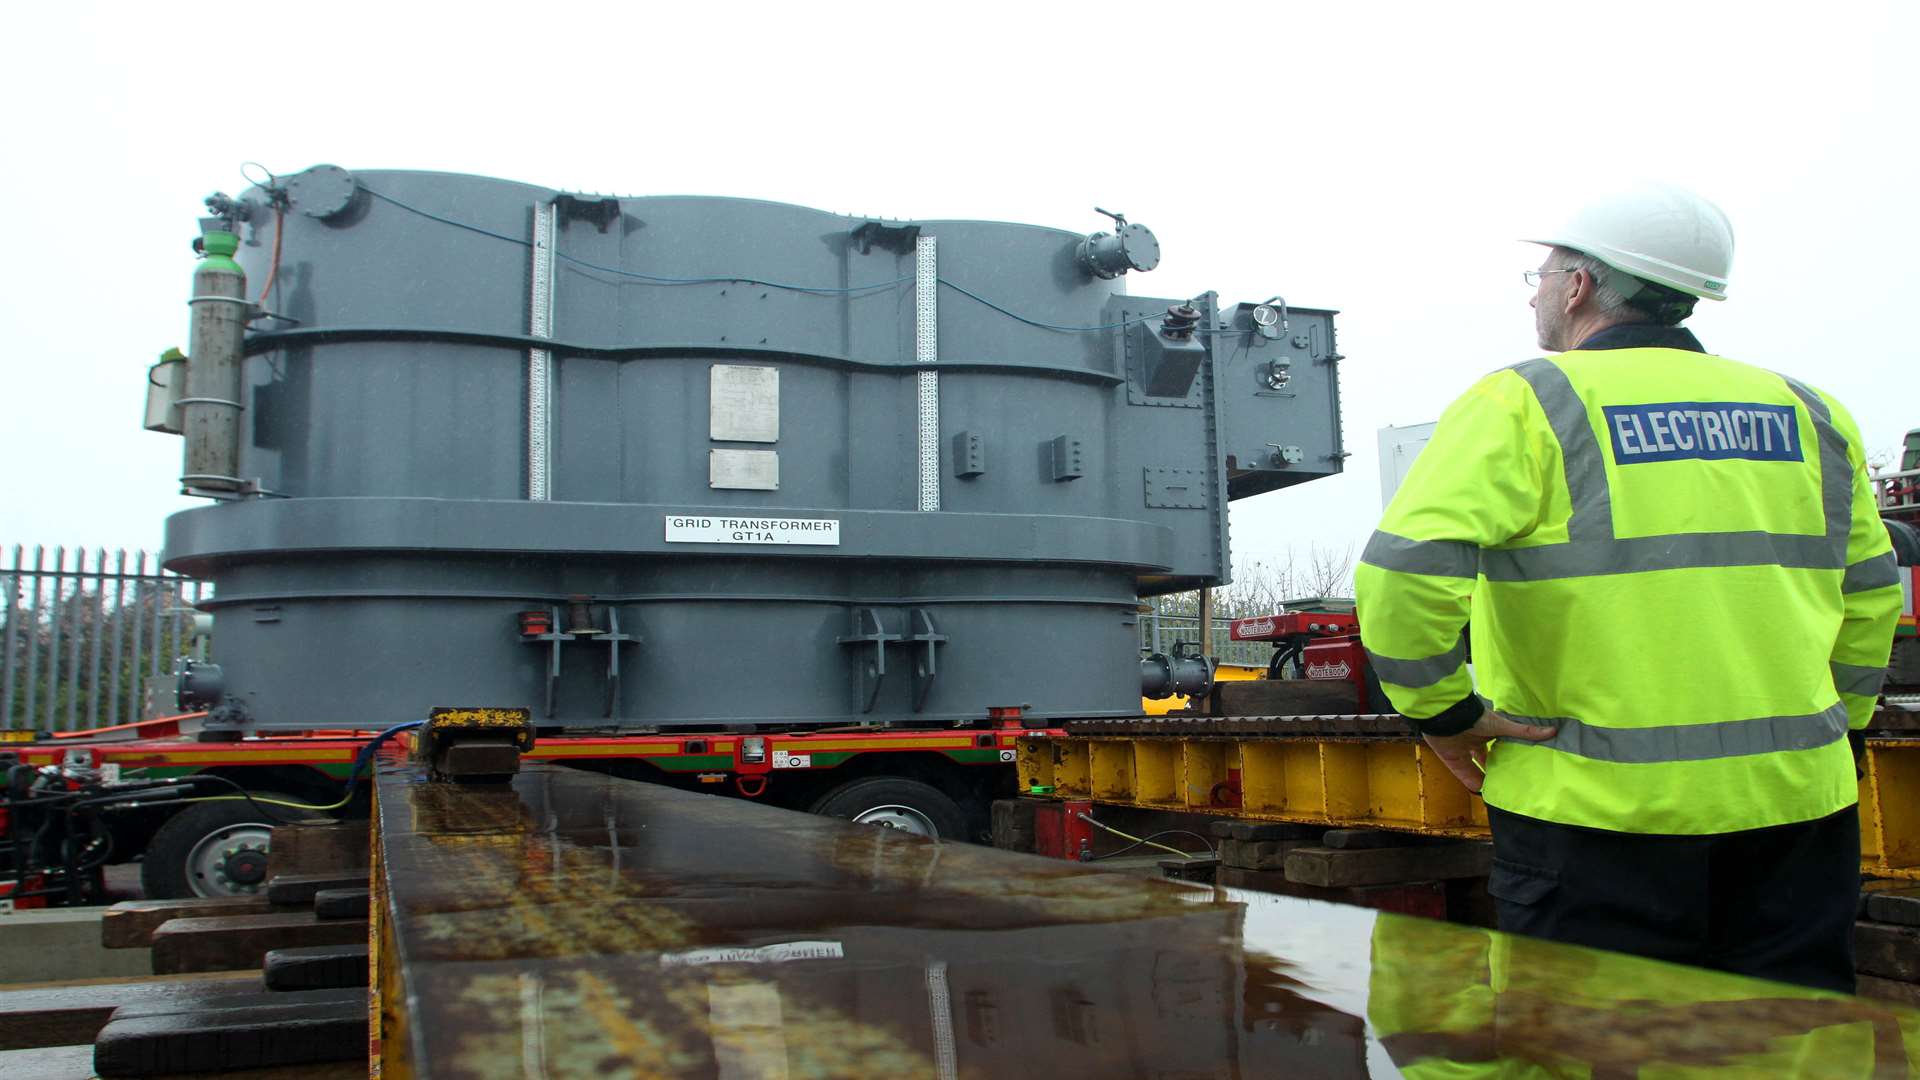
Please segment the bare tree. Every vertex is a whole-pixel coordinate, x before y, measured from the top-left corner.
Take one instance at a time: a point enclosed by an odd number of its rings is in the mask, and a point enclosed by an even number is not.
[[[1214,590],[1214,654],[1233,661],[1265,663],[1266,646],[1258,644],[1242,650],[1228,645],[1226,621],[1275,613],[1287,602],[1313,598],[1350,596],[1354,557],[1352,544],[1339,548],[1326,548],[1314,543],[1300,556],[1291,545],[1274,556],[1241,560],[1235,566],[1231,583]],[[1199,593],[1191,591],[1160,596],[1153,602],[1162,624],[1164,642],[1180,638],[1191,640],[1197,632]]]

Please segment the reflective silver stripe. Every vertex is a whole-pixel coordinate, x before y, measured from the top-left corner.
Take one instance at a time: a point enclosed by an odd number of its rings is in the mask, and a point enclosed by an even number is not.
[[[1771,565],[1802,569],[1839,569],[1845,567],[1847,537],[1851,526],[1851,475],[1845,439],[1831,423],[1830,410],[1817,394],[1790,378],[1780,376],[1809,411],[1818,437],[1825,533],[1819,536],[1757,532],[1676,534],[1620,539],[1614,537],[1604,456],[1587,416],[1586,408],[1563,371],[1550,361],[1539,358],[1512,369],[1530,384],[1561,447],[1572,510],[1568,526],[1569,542],[1523,548],[1482,550],[1479,570],[1491,581],[1534,581],[1676,569]]]
[[[1382,531],[1375,531],[1363,551],[1361,561],[1385,570],[1433,576],[1472,578],[1477,577],[1480,549],[1472,543],[1449,541],[1418,541]]]
[[[1847,451],[1847,440],[1833,424],[1828,406],[1819,395],[1795,379],[1782,375],[1782,379],[1808,409],[1818,434],[1823,506],[1828,536],[1838,547],[1838,558],[1844,565],[1852,518],[1853,474]]]
[[[1603,454],[1584,404],[1561,367],[1542,357],[1517,365],[1512,369],[1530,385],[1561,448],[1565,478],[1571,502],[1571,516],[1567,526],[1569,540],[1575,542],[1606,541],[1614,538],[1609,489]]]
[[[1826,536],[1743,532],[1675,534],[1584,543],[1567,543],[1508,549],[1481,549],[1481,572],[1491,581],[1531,581],[1688,568],[1775,565],[1788,568],[1834,570],[1842,565],[1832,544]]]
[[[1899,585],[1898,565],[1894,553],[1890,550],[1881,555],[1847,566],[1842,581],[1842,593],[1855,593]]]
[[[1417,660],[1400,659],[1383,656],[1368,648],[1366,652],[1374,671],[1385,682],[1405,687],[1418,689],[1436,684],[1460,671],[1468,655],[1468,644],[1463,635],[1453,648],[1446,653]]]
[[[1636,728],[1597,727],[1571,718],[1542,719],[1501,712],[1516,722],[1538,726],[1558,725],[1554,738],[1526,745],[1542,746],[1589,759],[1628,764],[1643,764],[1705,760],[1814,749],[1843,738],[1848,730],[1848,713],[1843,703],[1837,703],[1818,714],[1766,717],[1742,720]],[[1502,738],[1504,742],[1525,743],[1518,739]]]
[[[1830,667],[1837,692],[1877,698],[1888,670],[1884,667],[1869,667],[1830,661]]]

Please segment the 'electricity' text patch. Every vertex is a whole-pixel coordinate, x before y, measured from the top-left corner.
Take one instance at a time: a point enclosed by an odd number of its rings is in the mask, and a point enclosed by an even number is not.
[[[1685,459],[1792,461],[1803,460],[1795,409],[1785,405],[1721,402],[1678,402],[1602,408],[1617,465]]]

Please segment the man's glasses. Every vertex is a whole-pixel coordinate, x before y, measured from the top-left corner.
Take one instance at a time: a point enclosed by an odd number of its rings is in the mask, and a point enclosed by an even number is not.
[[[1576,272],[1580,267],[1544,270],[1529,270],[1523,272],[1523,277],[1528,287],[1537,287],[1542,277],[1546,275]]]

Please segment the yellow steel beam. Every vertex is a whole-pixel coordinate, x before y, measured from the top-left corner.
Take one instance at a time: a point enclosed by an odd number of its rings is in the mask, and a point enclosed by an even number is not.
[[[1064,737],[1022,738],[1017,759],[1022,790],[1047,789],[1057,798],[1257,820],[1372,827],[1450,836],[1485,836],[1488,827],[1484,805],[1459,784],[1424,744],[1411,739],[1068,736]]]
[[[1411,738],[1299,736],[1071,736],[1022,738],[1016,759],[1022,791],[1043,791],[1056,798],[1240,819],[1382,829],[1436,835],[1484,838],[1488,833],[1485,803],[1465,790],[1423,743]],[[1870,738],[1860,793],[1862,870],[1870,876],[1920,880],[1920,738]]]

